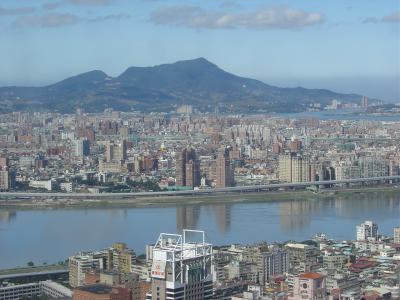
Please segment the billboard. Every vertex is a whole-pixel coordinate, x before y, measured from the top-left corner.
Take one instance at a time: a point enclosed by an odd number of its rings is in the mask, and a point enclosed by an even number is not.
[[[154,260],[152,266],[151,273],[151,277],[154,278],[165,279],[165,274],[166,262],[164,261],[158,261]]]

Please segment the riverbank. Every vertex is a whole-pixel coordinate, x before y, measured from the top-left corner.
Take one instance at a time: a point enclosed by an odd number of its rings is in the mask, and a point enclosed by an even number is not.
[[[77,200],[73,199],[67,200],[22,200],[0,201],[0,209],[42,209],[65,208],[87,208],[120,207],[132,208],[139,207],[161,207],[187,205],[197,205],[237,203],[267,202],[312,199],[316,200],[320,199],[336,197],[344,197],[356,194],[358,195],[375,193],[396,194],[400,193],[400,188],[396,186],[371,186],[367,187],[354,187],[343,189],[328,189],[315,192],[307,190],[279,191],[259,192],[233,193],[222,193],[213,195],[173,196],[145,197],[130,199],[92,200]]]

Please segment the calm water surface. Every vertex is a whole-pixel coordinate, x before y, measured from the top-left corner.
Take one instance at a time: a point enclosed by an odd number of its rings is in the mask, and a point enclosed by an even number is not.
[[[277,115],[282,117],[295,118],[308,118],[313,117],[322,120],[354,120],[377,121],[396,122],[400,121],[400,114],[377,115],[371,114],[363,114],[362,110],[358,109],[354,109],[352,110],[331,110],[315,112],[286,113],[278,114]],[[361,112],[362,114],[357,114]]]
[[[337,239],[355,239],[355,225],[365,220],[372,220],[378,223],[380,232],[392,236],[393,226],[400,226],[400,192],[396,194],[371,194],[316,200],[296,200],[290,201],[204,205],[151,208],[119,208],[28,210],[0,210],[0,268],[23,266],[29,261],[33,261],[37,264],[58,262],[79,251],[104,248],[117,241],[125,242],[139,254],[144,253],[145,245],[154,243],[160,232],[179,232],[184,228],[201,229],[207,232],[208,241],[216,245],[231,243],[248,243],[264,240],[268,242],[294,240],[302,241],[320,232],[326,233],[329,237]]]

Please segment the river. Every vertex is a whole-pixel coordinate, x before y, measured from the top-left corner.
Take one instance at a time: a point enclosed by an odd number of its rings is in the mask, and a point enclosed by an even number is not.
[[[30,210],[0,210],[0,268],[25,266],[27,262],[32,261],[37,264],[58,262],[81,250],[91,250],[105,248],[118,241],[125,242],[139,254],[144,253],[146,244],[154,244],[160,232],[176,233],[185,228],[206,230],[208,242],[217,245],[232,243],[251,243],[263,240],[268,242],[293,240],[302,241],[310,238],[320,231],[337,240],[355,239],[355,226],[366,220],[372,220],[378,223],[380,234],[392,235],[394,226],[400,226],[400,193],[391,193],[367,193],[321,199],[299,200],[288,200],[261,202],[245,202],[239,203],[139,208],[97,208]]]

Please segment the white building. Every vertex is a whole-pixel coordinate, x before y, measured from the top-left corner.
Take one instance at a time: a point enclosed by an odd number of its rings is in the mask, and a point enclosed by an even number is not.
[[[394,230],[394,243],[399,244],[400,244],[400,227],[395,227]]]
[[[72,182],[64,182],[60,184],[60,188],[61,190],[66,192],[71,193],[73,192],[73,189],[74,187]]]
[[[5,300],[9,300],[20,299],[24,297],[27,297],[32,298],[36,296],[40,296],[41,295],[41,291],[40,284],[38,283],[28,283],[26,284],[12,285],[4,287],[0,287],[0,299]]]
[[[183,230],[183,235],[161,233],[153,249],[153,259],[151,272],[152,284],[151,295],[147,294],[147,299],[157,299],[161,300],[170,299],[212,299],[213,295],[212,274],[212,245],[205,242],[205,234],[203,231]],[[190,237],[195,237],[199,239],[188,238]]]
[[[378,237],[378,225],[375,223],[371,221],[365,221],[365,222],[361,224],[356,227],[357,237],[357,241],[377,241]]]
[[[23,298],[32,299],[43,296],[44,295],[49,297],[52,299],[56,298],[71,299],[72,297],[72,291],[64,286],[50,280],[45,281],[23,284],[11,285],[3,287],[0,287],[0,300],[15,300]]]
[[[71,298],[72,296],[72,291],[66,287],[60,284],[50,280],[48,280],[40,282],[40,285],[42,293],[50,297],[51,298]]]
[[[90,150],[89,141],[86,139],[77,139],[79,140],[74,140],[75,156],[79,157],[88,156],[90,152]]]
[[[29,187],[35,188],[39,188],[49,190],[47,191],[52,191],[53,185],[53,181],[51,180],[45,180],[37,181],[31,180],[29,183]]]
[[[74,256],[69,257],[69,283],[71,287],[75,287],[82,286],[84,282],[85,276],[85,272],[90,269],[96,267],[94,268],[105,269],[106,265],[105,261],[107,257],[107,252],[90,252],[88,253],[80,253]]]

